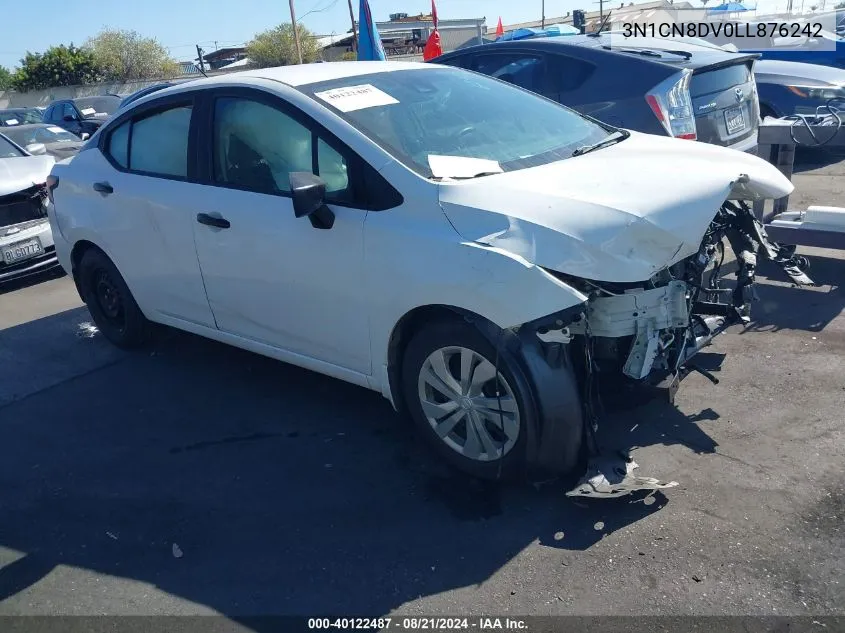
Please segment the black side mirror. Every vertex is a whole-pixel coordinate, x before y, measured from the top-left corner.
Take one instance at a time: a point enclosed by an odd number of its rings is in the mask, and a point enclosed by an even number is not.
[[[76,120],[76,118],[72,115],[67,115],[63,116],[63,121],[66,122],[72,122]]]
[[[323,229],[329,229],[333,226],[335,215],[325,204],[326,184],[321,178],[309,172],[291,172],[289,176],[295,217],[299,218],[307,216],[314,228]]]

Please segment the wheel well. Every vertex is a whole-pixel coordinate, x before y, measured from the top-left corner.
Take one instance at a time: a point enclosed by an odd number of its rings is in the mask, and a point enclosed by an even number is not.
[[[407,313],[398,321],[391,334],[388,346],[388,375],[390,390],[394,406],[399,413],[405,413],[406,409],[401,386],[401,374],[402,360],[408,344],[415,333],[424,326],[436,322],[464,319],[469,322],[478,321],[489,322],[481,316],[469,311],[452,306],[444,305],[429,305],[416,308]]]
[[[80,264],[85,253],[86,252],[92,249],[102,251],[97,245],[92,242],[85,240],[80,240],[74,244],[71,255],[72,276],[81,299],[83,299],[80,284],[77,273]]]

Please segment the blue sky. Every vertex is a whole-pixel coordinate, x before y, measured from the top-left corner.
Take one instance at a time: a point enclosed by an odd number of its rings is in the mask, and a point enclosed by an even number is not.
[[[91,3],[69,3],[56,0],[40,0],[38,13],[46,18],[33,21],[20,20],[0,22],[0,64],[12,69],[27,50],[38,53],[52,45],[73,43],[79,45],[103,27],[133,29],[146,36],[154,37],[169,50],[176,60],[189,59],[195,55],[194,45],[198,43],[207,51],[214,50],[216,39],[218,47],[243,44],[256,33],[290,20],[288,4],[285,0],[137,0],[131,4],[113,0]],[[437,3],[439,18],[486,17],[488,26],[493,30],[500,14],[505,24],[541,18],[541,0],[442,0]],[[307,26],[321,35],[344,32],[349,29],[348,0],[295,0],[296,16]],[[372,12],[377,21],[387,20],[391,12],[417,13],[430,11],[430,0],[369,0]],[[546,0],[546,15],[551,17],[563,15],[576,8],[595,10],[599,4],[590,0]],[[0,0],[0,8],[24,6],[11,0]],[[354,11],[358,15],[358,0],[353,0]],[[606,6],[616,6],[612,0]],[[9,9],[1,12],[8,16]]]

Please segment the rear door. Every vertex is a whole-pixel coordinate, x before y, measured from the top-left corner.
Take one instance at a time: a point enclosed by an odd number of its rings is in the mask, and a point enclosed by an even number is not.
[[[716,67],[704,67],[694,71],[690,84],[690,94],[695,115],[697,136],[699,141],[726,146],[735,145],[756,136],[759,116],[759,106],[752,71],[752,60],[744,60],[737,63]]]

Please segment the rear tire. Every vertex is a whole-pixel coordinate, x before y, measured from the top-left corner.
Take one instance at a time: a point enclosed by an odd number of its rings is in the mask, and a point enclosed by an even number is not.
[[[525,472],[528,428],[536,422],[536,410],[529,382],[512,352],[501,348],[497,360],[496,347],[477,329],[464,321],[446,321],[426,326],[413,336],[404,354],[401,378],[403,395],[416,428],[439,456],[456,468],[470,475],[485,479],[512,479]],[[498,360],[498,374],[495,366]]]
[[[142,313],[123,278],[114,264],[102,251],[91,249],[84,253],[79,266],[78,275],[81,294],[98,329],[113,344],[124,349],[138,348],[149,339],[150,323]]]

